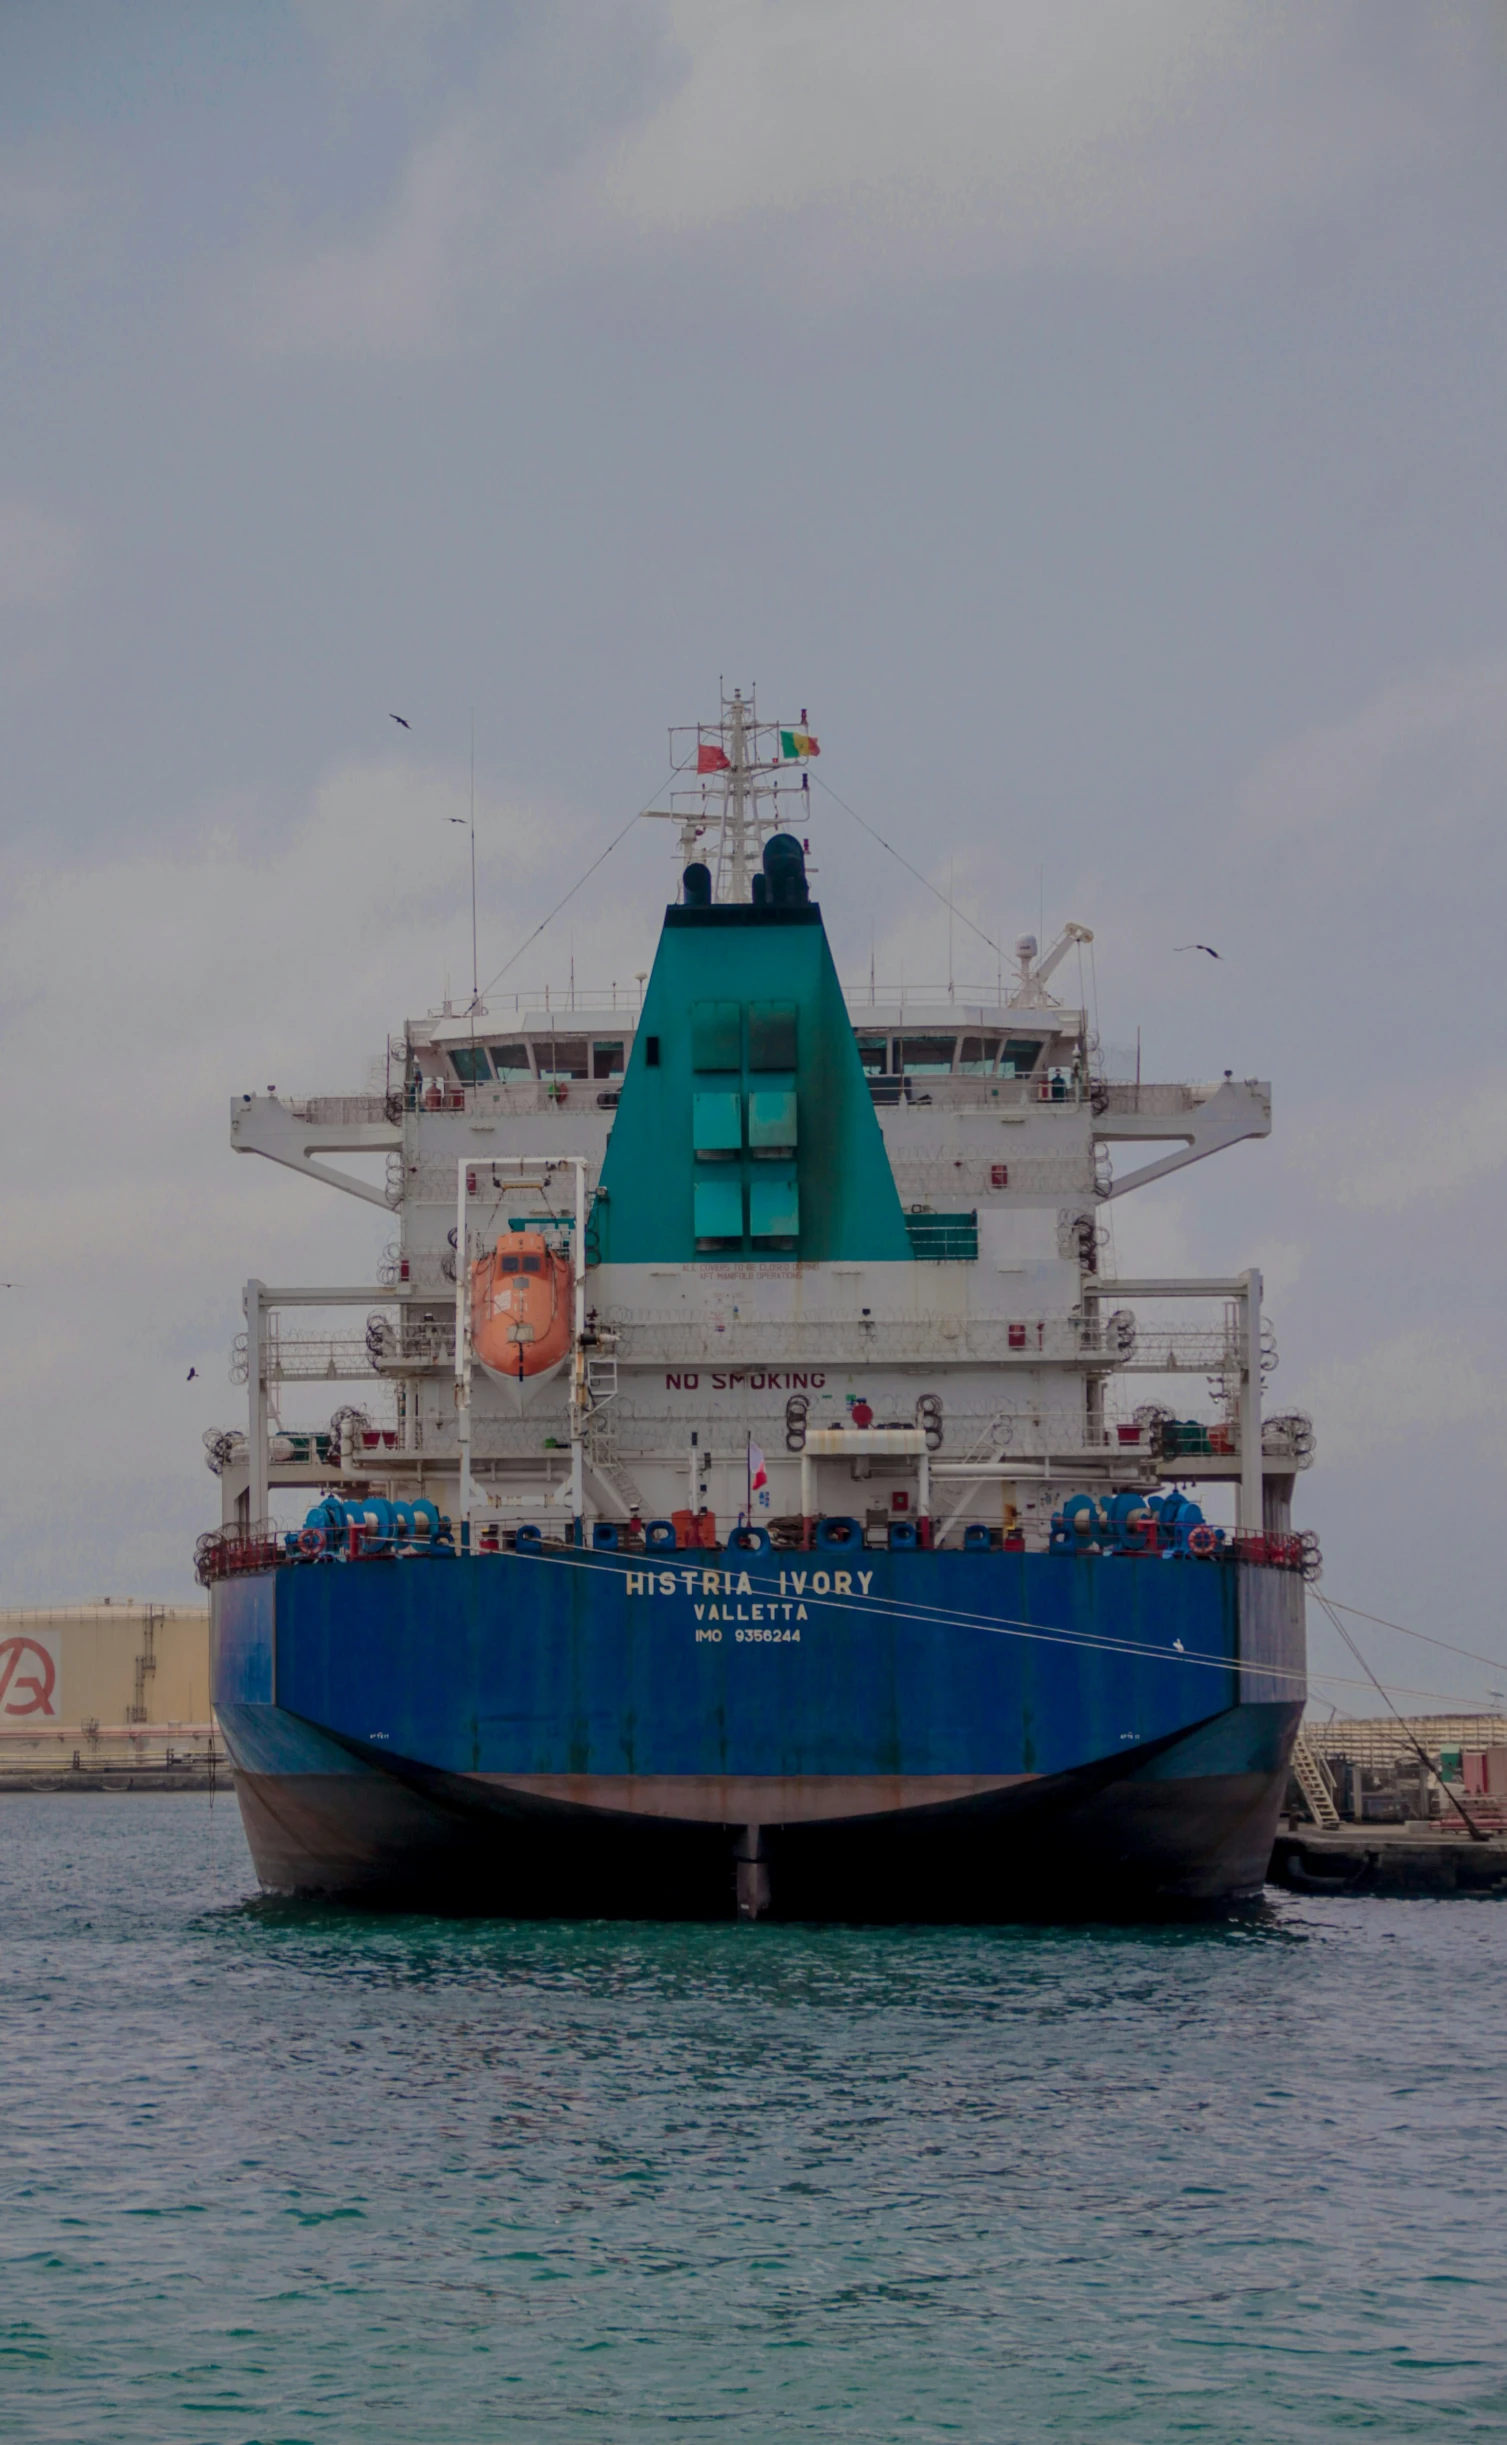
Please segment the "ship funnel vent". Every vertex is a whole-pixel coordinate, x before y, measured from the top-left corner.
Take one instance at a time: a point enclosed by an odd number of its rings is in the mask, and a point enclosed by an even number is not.
[[[791,834],[775,833],[764,845],[763,858],[766,904],[776,907],[794,907],[807,905],[810,897],[804,862],[804,852],[800,841]]]

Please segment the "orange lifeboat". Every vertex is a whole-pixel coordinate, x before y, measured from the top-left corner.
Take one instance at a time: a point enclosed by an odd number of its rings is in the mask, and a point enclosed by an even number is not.
[[[552,1371],[566,1356],[570,1347],[572,1270],[569,1258],[551,1251],[541,1232],[510,1232],[498,1238],[494,1250],[475,1261],[471,1269],[471,1323],[473,1351],[478,1362],[491,1373],[512,1383]]]

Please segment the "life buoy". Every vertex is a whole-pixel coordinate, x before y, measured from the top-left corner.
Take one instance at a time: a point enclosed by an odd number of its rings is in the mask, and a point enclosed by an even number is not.
[[[1216,1550],[1217,1538],[1215,1530],[1207,1524],[1198,1524],[1187,1532],[1187,1548],[1190,1554],[1200,1558],[1211,1557]]]
[[[299,1552],[307,1557],[313,1558],[323,1553],[326,1547],[326,1538],[323,1530],[313,1526],[306,1526],[298,1535],[297,1543]]]

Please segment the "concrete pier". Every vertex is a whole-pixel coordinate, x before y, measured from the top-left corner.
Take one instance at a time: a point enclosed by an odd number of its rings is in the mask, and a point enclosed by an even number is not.
[[[1507,1895],[1507,1836],[1495,1834],[1476,1842],[1464,1832],[1443,1832],[1437,1822],[1398,1825],[1346,1824],[1330,1831],[1308,1826],[1278,1831],[1268,1877],[1278,1887],[1301,1893],[1364,1896]]]

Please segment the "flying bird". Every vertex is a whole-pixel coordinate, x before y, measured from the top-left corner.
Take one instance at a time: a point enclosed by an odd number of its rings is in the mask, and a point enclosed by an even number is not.
[[[186,1380],[190,1382],[196,1379],[197,1371],[196,1367],[190,1366]]]
[[[1179,951],[1202,951],[1215,960],[1220,959],[1221,954],[1210,946],[1202,943],[1195,943],[1174,948]]]
[[[407,730],[412,728],[410,722],[404,717],[395,713],[391,713],[390,718]]]

